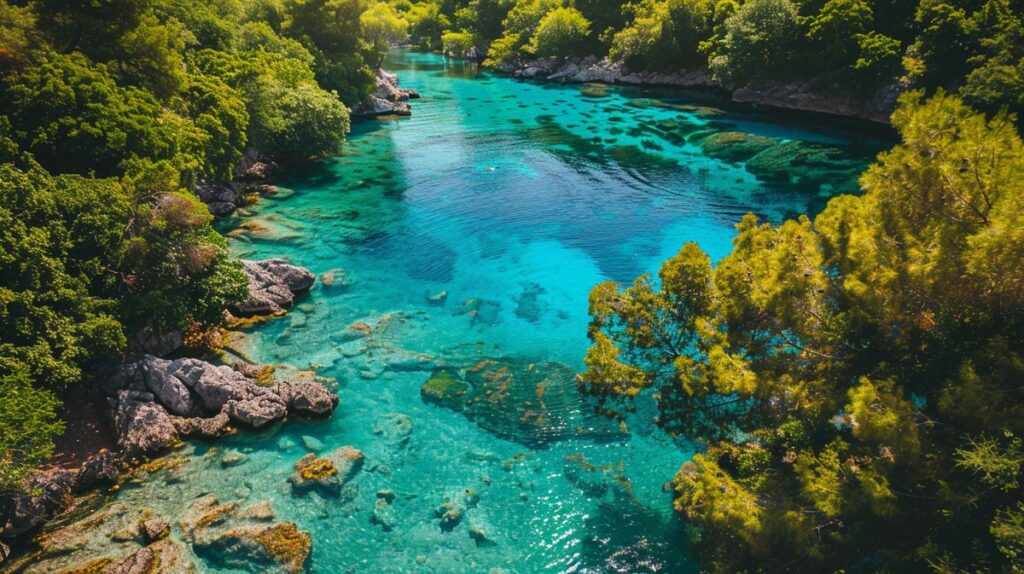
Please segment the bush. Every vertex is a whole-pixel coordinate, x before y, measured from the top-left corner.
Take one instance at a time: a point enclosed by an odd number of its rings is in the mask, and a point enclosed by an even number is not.
[[[713,72],[719,77],[743,82],[758,78],[768,77],[779,79],[787,77],[793,73],[800,35],[797,7],[792,0],[750,0],[725,21],[725,36],[710,61]]]
[[[586,40],[590,34],[590,22],[576,9],[563,7],[551,11],[542,18],[531,41],[531,49],[537,57],[565,57],[581,55],[586,49]]]

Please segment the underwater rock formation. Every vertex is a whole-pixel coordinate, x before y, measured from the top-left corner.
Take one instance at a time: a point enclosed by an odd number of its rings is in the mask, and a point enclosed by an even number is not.
[[[361,451],[350,446],[343,446],[322,457],[318,457],[312,453],[308,453],[298,460],[295,465],[295,470],[288,479],[296,493],[303,493],[314,490],[327,495],[336,496],[340,494],[341,488],[357,474],[363,465],[365,457]]]
[[[598,419],[585,421],[581,414],[587,410],[576,386],[574,371],[566,365],[553,362],[533,362],[522,359],[505,357],[500,359],[484,359],[465,369],[446,367],[436,369],[421,387],[421,396],[424,401],[462,412],[477,424],[497,436],[531,446],[538,446],[574,435],[587,434],[594,436],[621,436],[612,421]]]
[[[701,140],[701,148],[704,154],[710,157],[733,163],[737,163],[746,161],[778,143],[774,139],[740,132],[719,132]]]
[[[867,166],[867,160],[853,158],[849,152],[837,146],[799,141],[789,141],[768,148],[747,160],[745,166],[746,170],[768,185],[789,186],[809,192],[818,192],[825,186],[830,187],[833,193],[854,193],[858,191],[857,175]],[[833,187],[843,183],[847,187]]]
[[[217,566],[254,571],[268,571],[301,572],[312,550],[312,540],[309,534],[298,529],[295,523],[289,522],[278,523],[268,522],[266,517],[269,504],[262,502],[242,510],[240,502],[221,504],[217,498],[208,495],[197,499],[189,510],[189,515],[180,523],[186,541],[190,543],[197,554]]]

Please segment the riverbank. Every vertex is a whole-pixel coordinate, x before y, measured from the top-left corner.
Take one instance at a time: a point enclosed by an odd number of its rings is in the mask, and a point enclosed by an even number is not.
[[[216,440],[235,433],[236,427],[259,431],[284,420],[290,414],[306,418],[327,417],[339,403],[331,380],[281,365],[256,364],[230,347],[221,353],[201,352],[197,357],[184,332],[154,333],[144,329],[131,338],[128,359],[98,376],[99,382],[65,407],[66,431],[57,439],[53,459],[31,478],[32,492],[5,494],[0,525],[0,563],[13,559],[15,570],[53,553],[50,538],[83,534],[74,522],[33,541],[27,540],[57,518],[89,505],[105,492],[116,492],[124,481],[134,481],[166,466],[187,439]],[[306,269],[272,258],[257,261],[241,260],[249,284],[248,297],[229,306],[228,325],[238,329],[286,314],[296,298],[311,289],[317,277]],[[280,191],[269,179],[282,173],[281,166],[251,149],[235,168],[233,181],[198,182],[192,190],[215,216],[224,217]],[[419,97],[415,90],[399,90],[397,76],[379,69],[377,89],[360,117],[412,114],[407,100]],[[119,551],[115,558],[103,557],[103,572],[132,572],[142,564],[160,564],[160,551],[152,552],[147,544],[163,542],[164,536],[146,536],[142,529],[144,544],[129,554]],[[182,557],[181,548],[173,545],[175,567],[160,572],[185,571],[192,560]],[[223,334],[213,333],[190,335],[211,340],[190,342],[216,346]],[[277,561],[272,555],[253,559]],[[301,569],[304,556],[293,569]],[[14,547],[22,557],[11,556]]]
[[[717,80],[707,69],[666,73],[649,71],[632,71],[622,64],[594,56],[583,58],[553,58],[528,61],[516,66],[509,65],[497,68],[498,72],[529,80],[583,84],[587,83],[675,88],[710,91],[725,96],[735,103],[751,105],[766,110],[774,109],[818,114],[863,120],[887,126],[900,91],[896,84],[880,87],[870,98],[858,98],[826,93],[817,89],[811,81],[765,82],[757,85],[739,86]]]
[[[412,118],[356,124],[343,154],[303,169],[284,167],[272,179],[249,182],[274,192],[248,194],[216,225],[238,259],[263,262],[280,256],[307,267],[317,280],[279,318],[247,327],[227,344],[256,364],[284,364],[335,379],[344,403],[331,417],[299,418],[207,441],[189,441],[120,481],[116,494],[102,489],[80,501],[81,511],[47,529],[24,572],[54,572],[100,560],[149,564],[150,552],[168,558],[183,550],[197,568],[246,569],[245,559],[285,570],[297,557],[273,563],[258,542],[278,534],[306,554],[307,571],[425,572],[557,570],[695,572],[697,568],[682,549],[685,532],[662,486],[694,448],[653,428],[651,411],[641,411],[620,424],[597,415],[577,392],[574,378],[586,349],[587,291],[607,279],[624,281],[655,268],[688,240],[716,253],[727,251],[737,218],[751,210],[772,221],[811,211],[839,185],[853,179],[861,161],[855,145],[829,128],[810,132],[778,120],[639,90],[602,89],[601,96],[574,86],[541,85],[473,72],[429,54],[396,53],[403,83],[424,93]],[[161,521],[144,531],[135,527],[157,517],[170,525],[167,538],[147,543]],[[773,152],[748,169],[752,153]]]

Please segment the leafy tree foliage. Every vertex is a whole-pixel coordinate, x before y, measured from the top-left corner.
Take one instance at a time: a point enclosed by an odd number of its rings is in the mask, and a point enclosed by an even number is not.
[[[378,67],[382,64],[386,52],[391,45],[399,43],[408,36],[408,24],[394,8],[385,2],[377,2],[361,14],[359,20],[363,37],[368,41],[378,56],[376,63]]]
[[[590,23],[578,9],[563,7],[548,12],[541,20],[534,35],[531,40],[530,51],[541,57],[560,57],[578,55],[578,51],[583,45],[584,40],[590,35]]]
[[[307,84],[303,84],[291,89],[275,88],[262,95],[265,99],[259,112],[261,116],[258,121],[260,128],[256,135],[257,145],[273,146],[283,159],[301,160],[329,155],[338,152],[349,125],[348,112],[335,96]]]
[[[202,180],[229,180],[241,156],[251,147],[283,161],[303,161],[337,152],[349,127],[348,111],[337,92],[352,104],[364,99],[372,85],[372,69],[389,43],[403,37],[405,22],[389,4],[366,6],[359,0],[262,0],[243,3],[232,0],[30,0],[0,2],[0,278],[0,489],[18,488],[33,465],[49,457],[52,436],[61,429],[56,415],[60,397],[69,387],[87,382],[99,364],[120,358],[129,335],[146,326],[165,331],[221,322],[224,308],[243,297],[248,286],[239,264],[228,256],[225,241],[211,228],[212,215],[187,189]]]
[[[642,69],[661,69],[699,66],[702,62],[698,49],[700,42],[710,34],[714,9],[713,0],[646,0],[632,7],[634,15],[629,25],[614,35],[610,52],[611,58],[625,62],[630,66]]]
[[[797,7],[792,0],[749,0],[724,22],[725,33],[720,46],[710,60],[711,69],[721,77],[746,80],[761,77],[784,78],[792,74],[795,61],[797,40],[800,33]]]
[[[1024,422],[1020,381],[1024,373],[1024,287],[1018,265],[1024,255],[1023,206],[1018,184],[1024,176],[1024,147],[1009,115],[988,118],[945,93],[926,100],[917,92],[907,94],[892,120],[903,140],[862,176],[863,197],[837,196],[813,222],[805,216],[774,227],[745,216],[731,253],[715,265],[695,244],[687,244],[652,277],[642,277],[624,289],[612,283],[597,285],[590,297],[592,340],[580,386],[612,415],[653,391],[664,429],[704,441],[707,449],[684,465],[675,478],[676,508],[697,526],[696,544],[708,569],[722,572],[775,570],[1010,571],[1019,566]]]

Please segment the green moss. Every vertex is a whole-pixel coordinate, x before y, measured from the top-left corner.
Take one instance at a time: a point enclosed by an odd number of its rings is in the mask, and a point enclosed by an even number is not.
[[[769,138],[738,132],[720,132],[703,139],[701,147],[705,155],[717,159],[734,163],[744,162],[777,144],[775,140]]]
[[[469,389],[468,384],[460,379],[456,371],[446,368],[441,368],[435,370],[421,388],[421,395],[424,401],[438,404],[455,409],[461,409],[464,398]]]
[[[262,546],[267,555],[287,572],[301,572],[311,552],[312,544],[310,534],[298,530],[296,524],[290,522],[273,526],[265,530],[256,536],[255,541]]]
[[[858,175],[866,167],[867,161],[858,159],[852,159],[847,151],[839,147],[807,142],[791,141],[767,149],[748,160],[745,168],[763,182],[776,185],[794,187],[803,191],[817,192],[826,186],[835,192],[852,193],[858,190]]]
[[[299,474],[304,480],[319,481],[329,478],[338,474],[338,470],[330,460],[322,458],[317,458],[304,465],[298,470]]]

